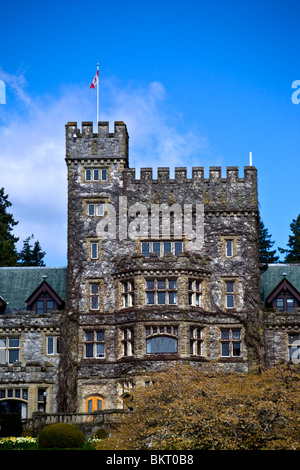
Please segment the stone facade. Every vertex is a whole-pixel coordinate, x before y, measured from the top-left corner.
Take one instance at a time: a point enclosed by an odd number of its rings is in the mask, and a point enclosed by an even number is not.
[[[0,319],[0,346],[4,355],[5,349],[1,347],[5,341],[8,351],[18,355],[16,361],[9,363],[2,364],[0,368],[0,412],[11,411],[21,412],[21,417],[26,418],[39,411],[46,412],[57,411],[58,375],[60,357],[54,350],[52,355],[47,355],[47,343],[50,339],[55,342],[56,338],[60,337],[60,313],[52,314],[50,318],[38,317],[27,312],[5,318]],[[13,409],[5,407],[10,403],[12,399],[17,406]]]
[[[147,381],[147,373],[183,361],[199,366],[212,360],[223,368],[246,372],[257,367],[262,362],[262,348],[259,288],[257,175],[255,167],[245,167],[241,178],[237,167],[228,167],[225,179],[219,167],[210,168],[209,177],[205,179],[203,168],[193,168],[191,180],[186,177],[186,168],[175,168],[175,178],[171,180],[168,168],[159,168],[157,179],[153,178],[151,168],[142,169],[140,179],[136,178],[134,169],[129,168],[128,153],[128,136],[125,123],[115,122],[114,133],[109,133],[108,123],[100,122],[96,134],[91,123],[82,123],[81,133],[74,122],[66,124],[66,160],[68,171],[68,245],[67,316],[73,324],[68,359],[72,356],[73,366],[68,368],[71,397],[65,405],[68,411],[85,411],[89,397],[99,397],[104,408],[122,408],[122,398],[130,388]],[[185,208],[191,208],[189,221],[195,235],[204,228],[200,245],[193,244],[184,230]],[[172,208],[170,212],[154,219],[153,211]],[[167,218],[170,222],[169,236],[165,235],[162,221]],[[201,214],[197,220],[197,208]]]
[[[202,167],[192,168],[192,178],[187,178],[186,168],[175,168],[175,178],[170,178],[170,168],[158,168],[157,178],[153,177],[151,168],[142,169],[140,179],[129,166],[128,135],[124,122],[115,122],[114,133],[109,133],[108,123],[100,122],[95,133],[91,123],[83,123],[81,132],[75,123],[66,124],[66,161],[68,172],[68,268],[0,268],[0,413],[19,410],[23,417],[31,418],[38,411],[52,413],[54,420],[59,413],[71,413],[80,420],[84,413],[103,409],[110,413],[124,408],[124,400],[135,386],[147,384],[151,379],[151,372],[182,363],[190,364],[194,367],[209,367],[245,373],[282,362],[300,361],[300,266],[274,265],[259,266],[258,249],[258,231],[257,172],[253,166],[245,167],[242,176],[238,167],[228,167],[224,176],[220,167],[211,167],[207,178]]]

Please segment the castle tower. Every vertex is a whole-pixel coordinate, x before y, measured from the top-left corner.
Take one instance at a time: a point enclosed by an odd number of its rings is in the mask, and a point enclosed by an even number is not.
[[[98,132],[93,134],[92,123],[82,123],[82,131],[78,131],[76,122],[66,124],[66,160],[68,168],[68,239],[67,324],[65,330],[69,337],[67,352],[73,363],[65,366],[63,374],[69,374],[70,393],[66,408],[76,401],[76,410],[85,411],[107,408],[122,408],[124,396],[137,384],[146,382],[148,371],[164,368],[177,362],[192,362],[200,367],[211,361],[229,370],[246,371],[260,363],[258,232],[257,173],[255,167],[245,167],[242,178],[237,167],[228,167],[224,177],[220,167],[211,167],[207,178],[202,167],[194,168],[190,180],[186,175],[186,168],[175,168],[175,179],[170,179],[169,168],[159,168],[157,180],[153,178],[151,168],[142,169],[140,179],[136,178],[134,169],[128,167],[128,133],[124,123],[116,122],[113,134],[108,133],[108,123],[99,123]]]

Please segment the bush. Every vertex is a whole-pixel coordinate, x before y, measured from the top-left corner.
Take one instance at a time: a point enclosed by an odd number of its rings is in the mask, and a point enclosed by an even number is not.
[[[39,441],[39,449],[52,448],[81,448],[85,440],[84,434],[75,426],[70,424],[64,423],[58,423],[45,426],[40,433],[38,437]]]
[[[100,428],[96,431],[95,438],[100,439],[104,439],[108,437],[107,432],[102,428]]]

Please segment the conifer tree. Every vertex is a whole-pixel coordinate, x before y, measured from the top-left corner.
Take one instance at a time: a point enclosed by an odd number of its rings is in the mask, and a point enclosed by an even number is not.
[[[288,248],[290,249],[286,249],[278,248],[281,253],[285,253],[286,254],[284,262],[293,264],[297,263],[300,263],[300,213],[297,218],[298,219],[293,219],[291,225],[290,223],[290,228],[293,234],[289,236],[289,240],[287,244]]]
[[[8,195],[5,195],[3,186],[0,190],[0,267],[16,266],[18,257],[17,254],[16,244],[19,239],[13,235],[12,231],[14,226],[18,224],[14,219],[12,214],[8,213],[7,210],[12,204],[8,199]]]
[[[23,266],[45,266],[43,259],[46,253],[42,251],[39,241],[35,241],[33,247],[29,240],[34,239],[34,235],[32,235],[28,237],[23,241],[23,248],[19,254],[19,263]]]
[[[275,242],[271,240],[271,236],[268,232],[268,231],[267,227],[266,229],[262,220],[260,220],[259,229],[259,259],[260,263],[277,263],[279,259],[279,256],[275,256],[276,252],[276,248],[275,250],[271,250],[271,249]]]

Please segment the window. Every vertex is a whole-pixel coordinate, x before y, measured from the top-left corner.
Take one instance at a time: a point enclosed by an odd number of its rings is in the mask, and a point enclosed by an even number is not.
[[[25,389],[15,388],[13,389],[1,389],[0,392],[0,399],[11,398],[19,399],[28,400],[28,389]]]
[[[92,168],[85,170],[85,180],[88,181],[107,181],[107,169]]]
[[[47,336],[47,355],[56,355],[60,354],[60,338],[57,336]]]
[[[147,305],[166,305],[164,304],[172,305],[176,305],[177,301],[177,284],[176,280],[168,279],[155,279],[151,280],[146,280],[146,301]]]
[[[178,327],[168,326],[151,326],[146,328],[146,354],[171,354],[177,353],[178,349]]]
[[[91,259],[98,259],[98,243],[96,242],[92,242],[91,245]]]
[[[241,356],[241,330],[239,329],[225,329],[221,330],[221,356],[235,356],[233,357]]]
[[[125,307],[133,306],[134,304],[134,282],[132,281],[124,281],[121,283],[122,287],[122,306]]]
[[[91,216],[103,216],[104,214],[104,204],[102,203],[89,203],[88,206],[88,215]]]
[[[35,308],[36,314],[40,314],[49,313],[54,310],[58,310],[58,306],[56,302],[52,299],[51,298],[49,294],[44,294],[39,297],[33,305],[34,310]]]
[[[92,283],[89,285],[90,289],[90,309],[93,310],[99,310],[99,283]]]
[[[277,298],[276,299],[276,310],[279,311],[291,312],[295,310],[296,303],[294,298],[285,296],[284,294],[284,296]]]
[[[128,381],[121,384],[121,391],[123,402],[123,409],[129,411],[133,411],[133,409],[131,403],[133,399],[132,391],[133,387],[133,382],[129,381]]]
[[[91,413],[96,411],[100,411],[104,409],[104,403],[103,399],[97,396],[92,396],[85,400],[86,406],[86,413]]]
[[[197,280],[195,280],[189,279],[189,285],[188,283],[189,290],[189,294],[188,292],[189,298],[189,305],[196,306],[200,306],[201,292],[201,282]]]
[[[12,364],[16,362],[19,362],[19,338],[15,337],[6,337],[4,338],[0,338],[0,363],[2,364],[9,363],[7,364]]]
[[[90,169],[86,169],[85,172],[85,177],[86,181],[91,181],[92,179],[92,170]]]
[[[299,364],[300,362],[300,334],[298,333],[292,333],[294,334],[289,334],[288,338],[289,358],[292,362]]]
[[[226,257],[232,257],[233,255],[233,241],[231,240],[226,240]]]
[[[237,254],[237,237],[235,236],[225,235],[227,236],[221,236],[221,249],[222,257],[226,259],[232,258],[230,259],[232,259],[236,258]]]
[[[234,306],[234,282],[230,281],[231,282],[226,282],[226,308],[233,308]]]
[[[134,332],[133,328],[124,328],[122,331],[122,340],[123,352],[123,356],[132,356],[134,353]]]
[[[277,299],[276,300],[276,306],[278,311],[284,311],[284,300],[283,298],[279,298]]]
[[[91,237],[90,239],[89,236],[86,240],[87,257],[88,261],[96,262],[95,261],[95,260],[99,260],[101,257],[101,244],[100,246],[101,241],[97,238]]]
[[[190,330],[190,355],[195,355],[199,356],[202,355],[202,329],[197,327],[191,327]]]
[[[182,253],[183,249],[183,245],[182,241],[156,241],[150,242],[146,241],[141,243],[141,251],[146,257],[150,257],[150,253],[155,253],[159,257],[163,256],[169,253],[173,254],[174,256],[178,256],[179,253]]]
[[[38,391],[38,411],[41,412],[45,412],[46,410],[47,393],[47,389],[43,388],[39,388]]]
[[[94,330],[92,331],[86,331],[85,334],[85,357],[88,358],[104,358],[105,356],[105,351],[104,330]]]

